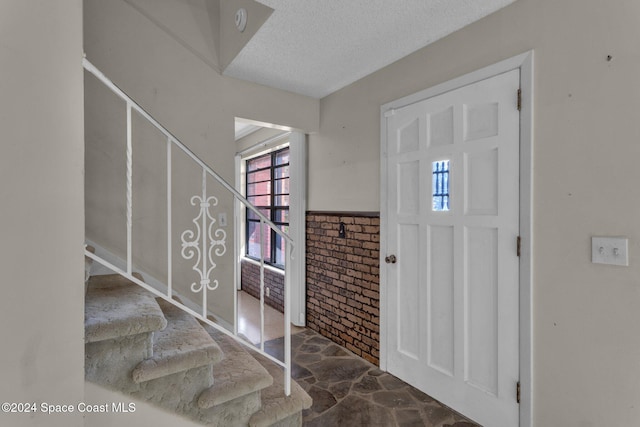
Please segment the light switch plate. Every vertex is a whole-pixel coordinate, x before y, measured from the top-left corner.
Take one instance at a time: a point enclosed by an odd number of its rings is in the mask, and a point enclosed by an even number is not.
[[[629,266],[628,255],[628,239],[625,237],[592,237],[592,263],[625,266]]]
[[[218,222],[220,227],[226,227],[227,225],[227,216],[225,212],[220,212],[218,215]]]

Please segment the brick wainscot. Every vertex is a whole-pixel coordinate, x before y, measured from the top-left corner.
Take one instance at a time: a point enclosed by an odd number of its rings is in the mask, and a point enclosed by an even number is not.
[[[378,213],[343,213],[307,212],[306,219],[307,302],[306,307],[307,326],[374,364],[379,365],[379,260],[380,222]],[[341,223],[345,234],[341,236]]]
[[[274,268],[265,267],[264,272],[265,295],[264,296],[265,304],[283,313],[284,311],[284,273]],[[257,262],[253,262],[244,258],[241,262],[241,289],[258,300],[260,299],[260,266]]]

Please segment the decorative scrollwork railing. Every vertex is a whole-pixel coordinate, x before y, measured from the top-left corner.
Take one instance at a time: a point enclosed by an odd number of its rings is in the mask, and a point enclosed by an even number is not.
[[[187,229],[181,234],[182,248],[181,254],[184,259],[189,260],[196,258],[196,261],[192,269],[200,275],[200,281],[191,283],[191,292],[198,293],[205,289],[212,291],[218,288],[219,284],[217,279],[210,279],[211,274],[217,265],[213,258],[214,254],[219,257],[226,253],[226,232],[221,228],[214,228],[217,221],[211,214],[209,207],[218,205],[218,199],[214,196],[208,197],[204,196],[193,196],[191,199],[191,205],[200,207],[198,214],[193,220],[195,227],[195,231]],[[204,188],[206,189],[206,183],[203,183]]]

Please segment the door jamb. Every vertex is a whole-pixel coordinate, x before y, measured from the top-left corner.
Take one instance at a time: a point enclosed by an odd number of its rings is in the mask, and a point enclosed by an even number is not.
[[[533,227],[532,207],[533,185],[533,95],[534,86],[533,75],[534,52],[532,50],[419,92],[385,104],[381,106],[380,121],[381,194],[380,217],[380,333],[380,369],[387,371],[387,340],[390,333],[387,329],[388,322],[386,301],[387,297],[387,269],[383,261],[387,253],[386,240],[388,229],[387,199],[389,195],[386,179],[387,175],[387,129],[386,118],[403,108],[421,101],[482,80],[516,69],[520,69],[521,104],[520,119],[520,219],[521,253],[519,265],[519,336],[520,340],[519,349],[520,389],[521,394],[520,407],[520,427],[529,427],[533,425],[533,328],[532,295],[533,273],[532,267]]]

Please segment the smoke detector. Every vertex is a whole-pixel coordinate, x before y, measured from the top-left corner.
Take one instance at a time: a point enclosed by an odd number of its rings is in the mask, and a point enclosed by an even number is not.
[[[247,22],[247,13],[246,9],[242,8],[241,8],[236,11],[235,18],[235,24],[237,28],[241,33],[245,30]]]

